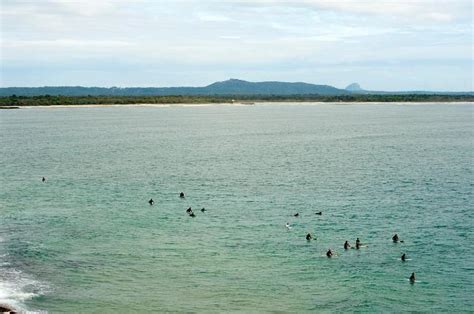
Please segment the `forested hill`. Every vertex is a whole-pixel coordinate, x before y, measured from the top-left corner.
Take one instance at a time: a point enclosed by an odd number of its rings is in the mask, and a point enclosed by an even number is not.
[[[29,96],[50,95],[55,96],[59,95],[66,96],[156,96],[183,95],[183,96],[196,95],[204,96],[217,95],[308,95],[312,94],[325,95],[347,95],[351,92],[326,85],[317,85],[305,83],[269,82],[251,82],[234,79],[229,80],[214,83],[204,87],[168,87],[164,88],[148,87],[144,88],[140,87],[133,87],[121,88],[113,87],[109,88],[97,87],[66,86],[50,87],[16,87],[0,88],[0,96]]]
[[[372,91],[362,89],[357,83],[353,83],[345,89],[340,89],[327,85],[320,85],[298,82],[293,83],[287,82],[270,81],[264,82],[251,82],[235,79],[225,80],[227,81],[216,82],[204,87],[128,87],[124,88],[114,87],[107,88],[101,87],[65,86],[27,87],[12,87],[0,88],[0,97],[19,96],[42,96],[46,95],[55,96],[133,96],[137,97],[142,96],[256,96],[305,96],[309,95],[330,96],[345,96],[361,94],[377,94],[405,95],[409,94],[428,95],[474,95],[474,92],[426,92],[420,91],[398,92]]]

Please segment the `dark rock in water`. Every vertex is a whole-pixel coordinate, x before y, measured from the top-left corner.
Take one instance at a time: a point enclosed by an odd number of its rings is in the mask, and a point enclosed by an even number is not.
[[[0,304],[0,313],[6,313],[15,314],[19,313],[18,311],[9,305],[5,304]]]

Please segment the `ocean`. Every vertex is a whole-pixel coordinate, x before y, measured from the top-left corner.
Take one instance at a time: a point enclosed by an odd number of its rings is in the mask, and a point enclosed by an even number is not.
[[[207,106],[133,106],[61,108],[28,108],[0,111],[0,302],[33,312],[290,312],[470,312],[474,311],[473,196],[473,104],[259,104],[252,106],[211,105]],[[362,243],[362,248],[343,250],[346,239],[353,247],[357,237]],[[391,239],[396,232],[404,242],[394,243]],[[414,271],[417,279],[413,285],[408,279]],[[325,256],[329,248],[335,253],[331,259]],[[408,258],[404,263],[399,258],[404,252]],[[191,206],[195,217],[185,212]],[[311,232],[313,240],[304,239]]]

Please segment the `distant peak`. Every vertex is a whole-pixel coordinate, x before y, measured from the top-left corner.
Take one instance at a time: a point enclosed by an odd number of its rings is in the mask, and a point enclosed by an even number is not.
[[[363,90],[359,84],[357,83],[353,83],[349,85],[345,88],[345,90],[352,91],[363,91]]]
[[[250,84],[250,82],[246,82],[248,81],[238,79],[230,78],[230,79],[213,83],[209,85],[208,86],[208,87],[217,86],[240,85],[246,84]]]

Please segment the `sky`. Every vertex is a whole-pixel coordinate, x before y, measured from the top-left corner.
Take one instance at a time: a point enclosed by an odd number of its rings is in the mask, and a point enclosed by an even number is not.
[[[28,0],[0,0],[0,86],[119,86],[204,86],[214,82],[234,78],[252,81],[280,81],[325,84],[342,88],[357,81],[364,89],[394,91],[409,90],[444,91],[473,91],[473,5],[471,0],[212,0]]]

